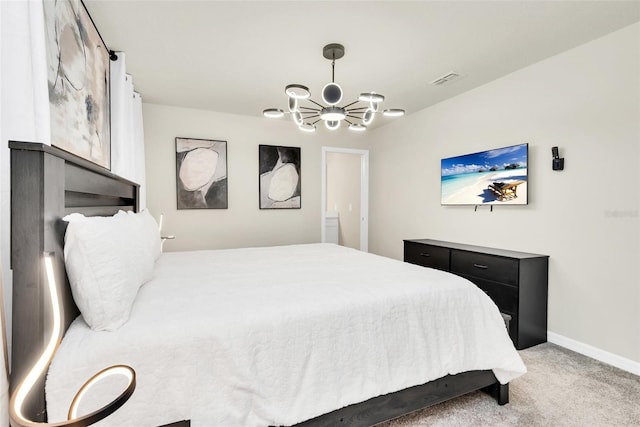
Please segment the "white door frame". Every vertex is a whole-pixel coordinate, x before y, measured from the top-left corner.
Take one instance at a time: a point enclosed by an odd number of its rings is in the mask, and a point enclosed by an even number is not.
[[[327,191],[326,184],[327,175],[326,170],[326,153],[339,153],[360,155],[361,160],[360,165],[360,178],[361,186],[360,193],[361,197],[360,204],[360,250],[364,252],[368,252],[368,208],[369,176],[369,150],[355,149],[322,146],[321,167],[321,181],[322,185],[321,198],[321,241],[326,243],[326,202],[327,198],[326,191]]]

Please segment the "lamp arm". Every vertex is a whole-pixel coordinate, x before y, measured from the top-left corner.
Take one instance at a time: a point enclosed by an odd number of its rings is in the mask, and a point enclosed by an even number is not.
[[[45,252],[43,258],[53,316],[52,323],[52,332],[48,342],[41,356],[16,388],[10,400],[9,409],[10,420],[13,427],[59,427],[63,426],[84,427],[92,424],[106,417],[122,406],[131,397],[136,386],[136,377],[135,372],[131,367],[124,365],[118,365],[107,368],[94,375],[83,385],[75,396],[70,407],[68,421],[53,423],[35,422],[28,419],[22,413],[22,406],[37,380],[42,376],[49,365],[61,340],[61,316],[53,265],[54,253]],[[123,374],[129,379],[129,383],[125,390],[110,403],[94,412],[74,419],[78,404],[84,394],[92,385],[110,374]]]
[[[17,392],[11,397],[10,410],[11,426],[17,427],[85,427],[100,421],[110,415],[126,403],[132,395],[136,386],[136,376],[135,372],[131,367],[124,365],[115,365],[104,369],[99,372],[86,381],[76,394],[73,399],[70,407],[67,421],[51,423],[41,422],[34,422],[25,418],[19,411],[16,411],[15,399]],[[95,411],[80,417],[76,416],[78,406],[85,393],[91,386],[107,376],[120,373],[129,378],[129,384],[122,393],[109,403]]]

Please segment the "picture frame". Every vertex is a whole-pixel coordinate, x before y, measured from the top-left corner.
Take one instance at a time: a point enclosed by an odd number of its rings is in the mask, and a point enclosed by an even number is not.
[[[176,137],[176,171],[177,209],[228,209],[227,148],[227,141]]]
[[[259,145],[259,209],[301,209],[301,147]]]
[[[107,169],[111,169],[110,89],[110,57],[108,49],[91,18],[83,2],[79,0],[43,1],[50,113],[51,144],[66,151],[97,164]]]

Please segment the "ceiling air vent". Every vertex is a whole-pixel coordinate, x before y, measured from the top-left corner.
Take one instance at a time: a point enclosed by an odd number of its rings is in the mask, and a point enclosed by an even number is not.
[[[462,75],[458,73],[454,72],[450,72],[430,82],[431,85],[435,85],[437,86],[446,84],[452,81],[461,77]]]

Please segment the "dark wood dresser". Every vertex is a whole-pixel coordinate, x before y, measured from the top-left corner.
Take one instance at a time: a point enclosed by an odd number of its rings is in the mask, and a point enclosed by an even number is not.
[[[511,316],[509,324],[509,334],[515,346],[518,350],[530,347],[547,341],[548,256],[426,239],[404,240],[404,261],[415,264],[447,271],[468,279],[484,291],[496,304],[502,313]]]

